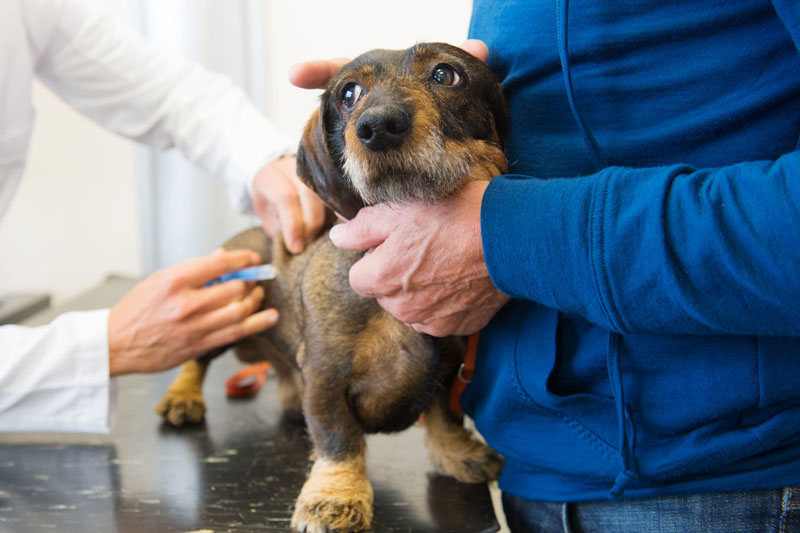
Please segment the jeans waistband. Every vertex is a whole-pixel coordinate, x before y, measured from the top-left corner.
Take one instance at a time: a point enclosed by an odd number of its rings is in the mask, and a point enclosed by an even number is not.
[[[511,533],[640,533],[657,532],[696,533],[748,533],[757,532],[800,533],[800,487],[753,491],[680,495],[638,500],[566,503],[538,502],[503,493],[503,506]]]

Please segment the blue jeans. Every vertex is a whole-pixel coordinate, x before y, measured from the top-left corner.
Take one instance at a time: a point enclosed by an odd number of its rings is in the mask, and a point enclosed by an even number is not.
[[[561,532],[566,533],[645,533],[652,532],[669,533],[744,533],[767,532],[800,533],[800,488],[779,489],[732,493],[718,493],[668,496],[651,499],[611,502],[552,503],[532,501],[503,493],[503,506],[511,533]]]

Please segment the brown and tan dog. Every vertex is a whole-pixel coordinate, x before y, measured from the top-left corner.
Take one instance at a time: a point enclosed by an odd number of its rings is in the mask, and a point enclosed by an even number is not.
[[[276,327],[235,345],[236,355],[245,362],[271,361],[279,379],[279,394],[285,410],[302,411],[313,441],[315,462],[296,502],[292,526],[302,532],[359,531],[369,528],[372,517],[372,489],[365,469],[365,433],[398,431],[411,426],[423,413],[427,447],[435,470],[465,482],[481,482],[497,478],[503,459],[475,438],[448,411],[447,392],[465,355],[463,338],[436,338],[421,334],[392,317],[373,300],[360,297],[349,287],[348,271],[363,254],[338,250],[324,234],[299,255],[289,256],[279,238],[272,242],[257,228],[235,236],[225,247],[231,249],[251,248],[277,267],[278,279],[265,283],[265,307],[276,307],[282,316]],[[454,193],[468,181],[492,178],[506,170],[504,151],[509,121],[501,88],[486,65],[457,47],[431,42],[401,51],[375,50],[362,55],[341,69],[331,80],[305,130],[298,153],[298,174],[325,202],[344,217],[352,218],[361,206],[382,202],[435,201]],[[205,410],[201,388],[207,366],[218,351],[186,364],[157,407],[157,412],[173,425],[200,422]]]

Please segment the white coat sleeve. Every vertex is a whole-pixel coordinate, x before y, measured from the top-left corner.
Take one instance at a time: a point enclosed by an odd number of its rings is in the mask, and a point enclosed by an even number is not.
[[[254,176],[265,164],[281,156],[293,153],[295,148],[250,102],[245,93],[227,78],[160,50],[112,18],[105,16],[82,0],[26,0],[23,4],[31,44],[37,57],[36,74],[43,82],[74,108],[103,126],[122,135],[160,148],[177,147],[188,159],[224,181],[235,209],[243,212],[251,210],[250,193]]]
[[[0,349],[3,359],[0,369],[0,431],[42,431],[107,433],[111,425],[114,406],[115,385],[109,377],[109,359],[107,337],[107,324],[109,309],[92,311],[64,313],[47,326],[29,327],[10,325],[0,327]]]

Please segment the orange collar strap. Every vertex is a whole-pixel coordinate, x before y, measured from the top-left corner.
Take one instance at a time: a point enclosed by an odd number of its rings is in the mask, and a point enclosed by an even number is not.
[[[462,394],[472,379],[474,372],[479,336],[479,331],[469,336],[468,340],[467,351],[463,362],[460,366],[457,375],[452,384],[449,404],[451,413],[458,418],[463,417],[463,411],[460,401]]]

